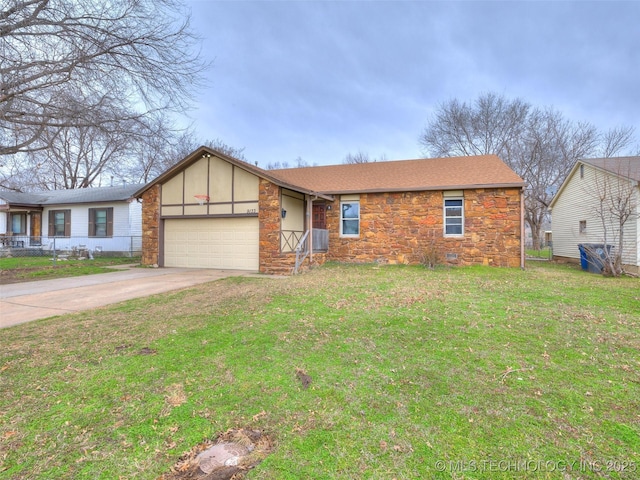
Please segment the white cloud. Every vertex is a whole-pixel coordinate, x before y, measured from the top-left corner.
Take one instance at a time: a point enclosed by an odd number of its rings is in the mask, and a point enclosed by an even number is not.
[[[472,102],[479,94],[490,91],[521,98],[537,106],[554,106],[571,119],[591,122],[603,130],[619,124],[635,126],[640,136],[638,79],[640,75],[640,31],[637,27],[640,3],[594,2],[221,2],[192,1],[194,23],[205,40],[205,53],[215,60],[210,89],[200,95],[194,122],[203,140],[218,137],[232,145],[246,148],[246,157],[263,165],[276,161],[292,161],[299,156],[314,164],[339,163],[348,152],[367,151],[374,157],[385,153],[389,159],[419,156],[418,135],[437,104],[455,98]]]

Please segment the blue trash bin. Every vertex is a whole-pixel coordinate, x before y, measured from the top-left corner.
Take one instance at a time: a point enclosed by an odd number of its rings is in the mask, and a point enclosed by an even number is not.
[[[587,266],[586,270],[592,273],[601,274],[604,267],[607,256],[611,254],[612,245],[596,244],[584,244],[583,247],[585,254]],[[584,264],[581,268],[585,269]],[[582,256],[581,258],[581,265],[582,263]]]
[[[587,253],[585,248],[583,244],[578,244],[578,246],[580,253],[580,261],[582,270],[587,271],[588,269],[588,264]]]

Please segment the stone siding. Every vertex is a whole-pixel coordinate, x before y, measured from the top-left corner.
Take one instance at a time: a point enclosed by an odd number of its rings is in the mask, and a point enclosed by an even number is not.
[[[261,273],[277,275],[290,275],[294,271],[296,254],[292,252],[281,253],[281,188],[265,179],[261,179],[260,185],[259,210],[260,237],[259,264],[259,269]],[[323,252],[313,254],[312,266],[322,265],[327,259],[327,254]],[[310,269],[310,259],[308,256],[299,270],[303,271]]]
[[[340,195],[336,196],[335,201],[327,203],[327,227],[329,231],[329,252],[313,254],[313,265],[319,265],[327,261],[363,263],[417,264],[430,257],[435,263],[455,265],[488,265],[510,267],[520,267],[521,220],[519,188],[505,189],[477,189],[464,191],[464,235],[460,237],[445,237],[443,233],[443,193],[439,191],[395,193],[369,193],[360,195],[360,235],[357,239],[340,237]],[[259,185],[259,271],[266,274],[292,274],[295,262],[295,253],[280,253],[281,212],[280,187],[263,178]],[[143,230],[142,265],[157,265],[159,257],[160,185],[155,185],[144,193],[142,214]],[[309,268],[308,258],[303,267]]]
[[[259,219],[259,271],[266,274],[285,275],[292,274],[295,263],[295,254],[290,253],[282,254],[280,250],[281,226],[281,218],[280,187],[265,179],[261,179],[259,186],[259,211],[258,215]]]
[[[445,237],[443,233],[443,195],[441,191],[393,193],[372,193],[360,195],[360,238],[340,238],[340,201],[338,196],[327,212],[327,226],[330,231],[329,250],[326,260],[369,263],[374,262],[394,264],[417,264],[430,257],[438,263],[457,265],[488,265],[516,267],[520,266],[520,237],[521,233],[520,189],[479,189],[464,191],[464,237]]]
[[[142,257],[141,261],[142,265],[151,266],[158,265],[159,253],[159,232],[160,210],[160,185],[154,185],[143,193],[142,200]]]

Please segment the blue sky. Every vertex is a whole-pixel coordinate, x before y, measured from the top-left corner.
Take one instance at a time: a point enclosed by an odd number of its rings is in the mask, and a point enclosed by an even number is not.
[[[264,167],[270,162],[293,162],[298,157],[313,165],[340,164],[347,154],[361,151],[391,160],[423,157],[417,138],[438,105],[453,98],[470,102],[487,91],[525,100],[535,106],[553,106],[571,120],[590,122],[603,131],[616,126],[633,126],[640,140],[640,2],[552,2],[302,1],[235,1],[189,0],[193,26],[202,38],[203,56],[214,63],[207,75],[209,87],[198,93],[191,117],[201,141],[217,138],[234,147],[245,147],[245,158]]]

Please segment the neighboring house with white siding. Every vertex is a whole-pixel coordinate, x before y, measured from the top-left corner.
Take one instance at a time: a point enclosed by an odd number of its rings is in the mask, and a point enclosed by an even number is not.
[[[131,196],[143,185],[134,184],[130,185],[36,192],[0,192],[0,248],[16,248],[70,251],[76,249],[86,250],[90,252],[104,252],[140,254],[141,248],[142,225],[141,216],[142,208],[140,202]]]
[[[622,262],[627,271],[638,272],[640,268],[640,156],[605,158],[578,160],[550,204],[552,219],[553,257],[559,259],[579,261],[580,257],[579,244],[606,244],[611,246],[613,252],[618,252],[622,242]]]

